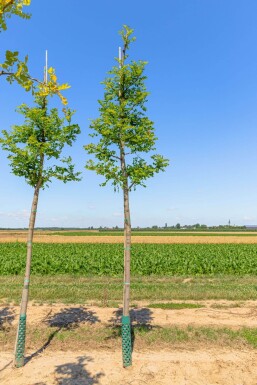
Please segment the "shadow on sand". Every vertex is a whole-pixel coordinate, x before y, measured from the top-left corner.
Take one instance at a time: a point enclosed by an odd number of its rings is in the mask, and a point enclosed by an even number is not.
[[[89,372],[85,367],[87,363],[93,361],[91,357],[87,356],[80,356],[76,358],[77,362],[71,362],[56,366],[55,373],[54,372],[55,380],[55,385],[95,385],[100,384],[99,379],[104,376],[104,372],[100,372],[94,375]],[[33,385],[48,385],[44,382],[38,382]]]
[[[136,308],[130,310],[130,316],[133,327],[143,326],[147,326],[149,327],[151,326],[151,322],[153,319],[152,314],[154,313],[148,308],[142,308],[136,309]],[[119,326],[121,325],[121,321],[123,309],[119,307],[119,309],[113,312],[113,316],[112,317],[109,321],[113,326]]]
[[[104,375],[103,371],[93,375],[85,368],[86,363],[93,361],[91,357],[85,356],[77,357],[77,363],[67,363],[62,365],[58,365],[55,371],[57,379],[56,382],[57,385],[92,385],[99,384],[99,379]]]
[[[0,310],[0,330],[4,330],[6,327],[11,326],[12,323],[14,319],[14,310],[13,310],[9,307],[5,307],[1,309]]]
[[[90,324],[94,324],[100,321],[93,311],[87,309],[83,307],[75,307],[71,308],[66,308],[50,317],[49,317],[43,322],[48,326],[57,328],[50,335],[47,341],[35,352],[29,356],[25,358],[25,363],[29,362],[29,361],[43,352],[51,343],[53,339],[60,331],[65,330],[71,330],[77,328],[81,324],[87,323]]]
[[[75,307],[69,308],[64,309],[60,312],[48,318],[44,321],[48,326],[53,327],[57,327],[68,330],[78,327],[82,323],[94,324],[100,321],[95,312],[83,307]]]
[[[7,332],[11,329],[10,328],[15,316],[14,310],[9,307],[5,307],[1,309],[0,310],[0,331]],[[5,369],[11,365],[13,361],[12,360],[6,364],[3,368],[0,368],[0,372],[4,371]]]

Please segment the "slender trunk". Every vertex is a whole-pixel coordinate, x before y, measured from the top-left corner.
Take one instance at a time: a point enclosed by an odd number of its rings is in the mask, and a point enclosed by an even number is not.
[[[123,193],[124,203],[124,282],[123,305],[123,316],[129,316],[130,289],[130,274],[131,252],[131,222],[130,218],[129,197],[129,193],[127,177],[124,175],[125,180],[124,181]]]
[[[16,367],[20,367],[24,365],[25,340],[26,336],[26,317],[29,294],[30,273],[31,269],[32,250],[32,246],[34,230],[38,201],[40,186],[36,186],[34,193],[31,210],[29,224],[28,236],[27,241],[27,250],[26,267],[25,274],[24,283],[20,308],[19,326],[18,327],[15,346],[15,356],[14,363]]]
[[[17,367],[22,367],[24,364],[25,342],[26,336],[26,323],[27,309],[29,294],[29,288],[31,267],[32,253],[32,247],[34,231],[38,201],[39,194],[42,183],[42,173],[44,162],[44,156],[42,153],[40,156],[40,165],[39,176],[38,181],[35,187],[34,192],[30,215],[29,224],[27,243],[27,253],[25,273],[24,283],[21,302],[20,309],[19,323],[17,332],[15,346],[15,350],[14,365]]]
[[[123,178],[123,188],[124,210],[124,279],[123,302],[122,331],[122,342],[123,364],[124,368],[132,365],[132,349],[131,326],[131,322],[129,313],[130,291],[130,271],[131,249],[131,223],[130,219],[129,198],[128,178],[126,170],[125,156],[124,151],[124,146],[121,146],[121,158],[121,167]]]

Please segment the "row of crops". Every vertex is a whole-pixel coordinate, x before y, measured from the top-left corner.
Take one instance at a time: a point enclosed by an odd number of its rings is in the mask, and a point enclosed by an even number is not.
[[[232,274],[237,275],[257,274],[257,245],[251,244],[168,244],[133,244],[132,249],[132,274],[145,276],[152,275],[188,275],[192,276],[197,275]],[[32,274],[46,275],[67,274],[109,276],[117,276],[123,273],[123,246],[119,244],[34,244],[33,249]],[[24,274],[26,254],[26,245],[22,243],[6,243],[0,245],[0,257],[1,275]]]

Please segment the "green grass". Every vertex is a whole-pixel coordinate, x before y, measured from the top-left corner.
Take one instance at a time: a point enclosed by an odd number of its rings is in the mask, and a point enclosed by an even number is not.
[[[243,329],[242,329],[240,334],[252,347],[257,348],[257,329],[251,329],[245,328]]]
[[[257,276],[242,277],[220,276],[211,279],[207,277],[195,277],[190,282],[184,283],[183,277],[133,277],[131,287],[131,301],[144,301],[155,302],[177,300],[185,301],[186,300],[230,300],[234,301],[257,300]],[[109,277],[81,277],[66,275],[49,276],[45,277],[32,275],[31,279],[30,294],[30,299],[39,303],[51,303],[58,302],[70,304],[99,304],[102,306],[117,307],[118,304],[122,304],[122,293],[123,295],[122,277],[118,278]],[[23,280],[23,276],[2,276],[0,279],[0,299],[2,303],[20,303]]]
[[[149,308],[168,309],[175,309],[173,310],[180,309],[187,309],[202,308],[206,306],[200,304],[186,303],[175,303],[169,302],[171,303],[158,303],[148,304],[147,307]]]
[[[199,276],[224,274],[229,275],[257,275],[257,245],[253,244],[133,244],[132,249],[131,275],[149,276],[153,275],[158,276],[166,275],[175,276]],[[75,243],[61,244],[45,244],[35,243],[33,248],[32,273],[37,275],[74,274],[81,276],[121,276],[123,272],[123,244],[79,244]],[[0,275],[17,275],[24,274],[26,258],[26,243],[5,243],[0,245]]]
[[[202,343],[210,345],[223,346],[239,347],[243,345],[249,345],[254,348],[257,348],[257,328],[242,328],[238,330],[232,330],[228,328],[202,327],[197,327],[189,326],[185,328],[177,327],[153,328],[154,329],[142,326],[135,329],[135,337],[140,336],[149,347],[160,344],[171,344],[175,345],[177,344],[186,343],[187,347],[191,345]]]
[[[180,327],[150,327],[141,325],[133,328],[135,349],[173,349],[178,347],[194,348],[202,344],[206,347],[217,346],[222,347],[240,349],[248,347],[257,349],[257,328],[243,328],[236,330],[232,330],[228,328],[202,327],[197,327],[189,326],[184,328]],[[76,351],[85,346],[90,349],[114,348],[119,348],[121,332],[120,327],[113,327],[99,326],[95,327],[90,325],[79,325],[73,328],[61,328],[30,324],[28,325],[26,342],[30,349],[32,348],[36,349],[44,344],[47,340],[51,339],[51,342],[47,349],[52,350],[65,350]],[[7,325],[7,328],[0,328],[0,346],[2,346],[3,350],[12,349],[15,338],[16,329]]]
[[[236,302],[228,304],[216,303],[213,304],[209,307],[216,309],[226,309],[242,307],[244,305],[240,302]]]

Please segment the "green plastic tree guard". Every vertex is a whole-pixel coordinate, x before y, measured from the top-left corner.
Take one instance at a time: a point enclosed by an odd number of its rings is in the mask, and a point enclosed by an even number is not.
[[[24,364],[24,356],[25,346],[26,326],[26,314],[21,314],[19,320],[18,339],[17,346],[15,354],[15,366],[18,367],[22,367]]]
[[[132,365],[132,353],[131,334],[131,327],[130,316],[122,316],[122,347],[123,363],[123,367],[127,367]]]

